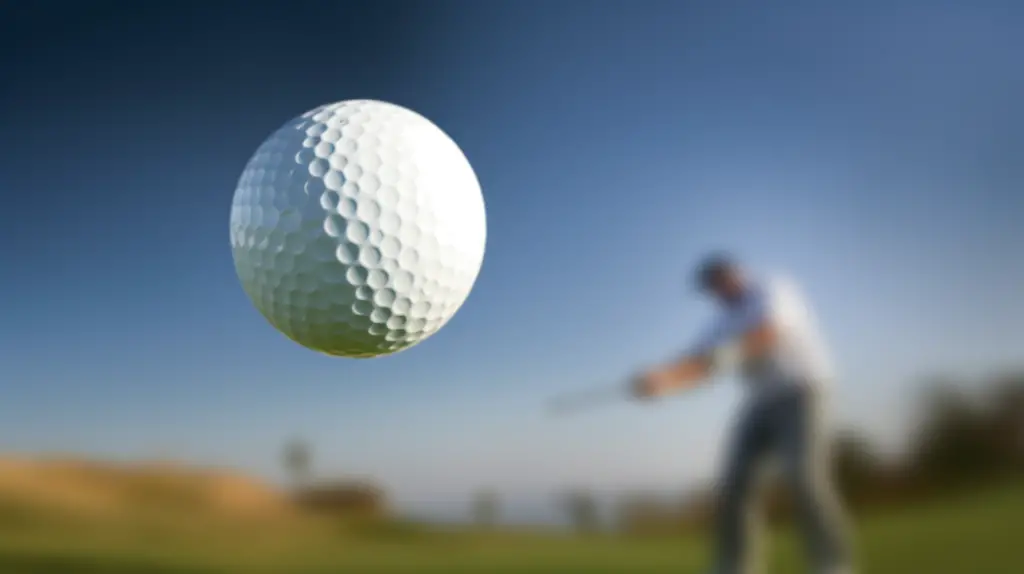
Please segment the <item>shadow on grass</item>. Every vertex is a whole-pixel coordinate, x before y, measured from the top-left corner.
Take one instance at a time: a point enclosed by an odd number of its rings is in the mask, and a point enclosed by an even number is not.
[[[116,559],[96,557],[17,552],[19,553],[0,552],[0,572],[15,574],[138,574],[142,573],[153,574],[226,574],[226,571],[216,569],[167,565],[145,560]]]

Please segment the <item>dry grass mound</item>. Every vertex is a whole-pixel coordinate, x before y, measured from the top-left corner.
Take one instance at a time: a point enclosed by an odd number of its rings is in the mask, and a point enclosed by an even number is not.
[[[53,514],[84,519],[112,519],[142,516],[185,516],[215,520],[240,521],[276,520],[290,516],[295,512],[286,495],[265,483],[238,473],[163,462],[129,463],[102,462],[67,458],[50,458],[0,457],[0,508],[40,514]]]

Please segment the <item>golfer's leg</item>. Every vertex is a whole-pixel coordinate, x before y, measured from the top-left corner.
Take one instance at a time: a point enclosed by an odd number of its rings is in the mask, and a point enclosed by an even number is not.
[[[782,407],[790,412],[780,413],[779,445],[785,472],[792,490],[814,574],[852,573],[852,567],[846,521],[831,474],[831,450],[829,432],[825,421],[824,398],[811,389],[800,389]]]
[[[764,427],[764,408],[754,404],[745,410],[738,421],[733,434],[718,495],[716,565],[713,574],[756,574],[756,550],[759,532],[756,486],[758,474],[768,443]]]

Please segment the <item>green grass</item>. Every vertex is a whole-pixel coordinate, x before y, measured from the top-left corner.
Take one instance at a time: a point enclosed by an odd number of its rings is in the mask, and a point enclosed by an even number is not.
[[[248,530],[235,528],[219,531],[212,525],[197,525],[190,535],[152,527],[112,528],[69,526],[63,531],[52,525],[44,528],[20,515],[15,522],[0,528],[0,574],[80,574],[245,574],[393,573],[412,572],[503,574],[649,573],[698,574],[707,561],[707,540],[692,537],[630,538],[520,533],[444,532],[412,527],[355,529],[326,524]],[[1024,485],[987,491],[901,511],[877,513],[857,521],[860,567],[863,574],[1022,574],[1024,566]],[[769,574],[805,573],[796,536],[783,530],[770,538]]]

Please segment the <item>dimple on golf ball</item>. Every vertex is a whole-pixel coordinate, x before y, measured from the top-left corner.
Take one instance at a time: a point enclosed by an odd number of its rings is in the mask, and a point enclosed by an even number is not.
[[[318,107],[284,124],[259,147],[244,169],[234,194],[229,223],[233,260],[242,287],[261,314],[277,329],[302,346],[333,356],[363,358],[395,353],[421,342],[447,323],[466,300],[480,271],[486,244],[486,216],[480,185],[468,160],[453,140],[432,122],[408,109],[381,101],[349,100]]]

